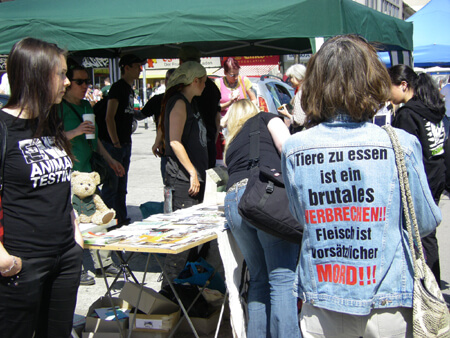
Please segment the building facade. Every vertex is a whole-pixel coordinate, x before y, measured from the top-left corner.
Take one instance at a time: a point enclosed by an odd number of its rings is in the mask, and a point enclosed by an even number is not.
[[[427,4],[430,0],[367,0],[354,0],[354,1],[388,15],[404,20],[408,18]]]

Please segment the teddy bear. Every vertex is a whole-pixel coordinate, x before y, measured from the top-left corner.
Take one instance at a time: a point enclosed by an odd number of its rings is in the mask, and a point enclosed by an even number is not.
[[[71,176],[72,196],[72,204],[74,209],[78,215],[78,221],[81,223],[94,223],[100,225],[107,224],[114,219],[116,213],[114,209],[109,209],[105,204],[99,195],[95,193],[97,185],[100,184],[100,175],[96,172],[92,172],[88,173],[84,172],[74,171]]]

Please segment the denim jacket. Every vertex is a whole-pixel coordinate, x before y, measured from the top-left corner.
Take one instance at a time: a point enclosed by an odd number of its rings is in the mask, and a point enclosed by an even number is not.
[[[373,308],[412,307],[413,287],[413,267],[408,244],[408,235],[403,221],[400,191],[394,154],[389,137],[383,129],[369,122],[357,123],[345,115],[340,115],[335,119],[291,136],[283,146],[282,159],[282,170],[292,213],[305,226],[298,270],[297,295],[312,305],[334,311],[358,315],[368,315]],[[429,234],[441,221],[441,213],[429,189],[423,164],[421,146],[417,139],[402,130],[395,129],[404,152],[411,192],[421,236]]]

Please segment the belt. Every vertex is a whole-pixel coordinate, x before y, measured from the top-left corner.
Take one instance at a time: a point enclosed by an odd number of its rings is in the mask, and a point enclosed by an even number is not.
[[[232,192],[230,191],[236,190],[243,186],[245,186],[248,182],[248,178],[246,178],[233,184],[227,191],[227,193]]]

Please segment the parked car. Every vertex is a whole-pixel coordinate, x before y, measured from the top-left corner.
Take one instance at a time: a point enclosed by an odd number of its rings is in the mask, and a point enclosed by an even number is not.
[[[249,78],[253,85],[253,89],[255,90],[259,106],[261,111],[269,112],[273,113],[278,114],[277,108],[284,104],[288,104],[291,100],[295,93],[294,89],[288,84],[282,81],[282,79],[276,76],[272,75],[263,75],[259,77],[249,77]]]
[[[9,98],[9,96],[4,94],[0,94],[0,109],[5,105],[6,105],[7,102]]]

